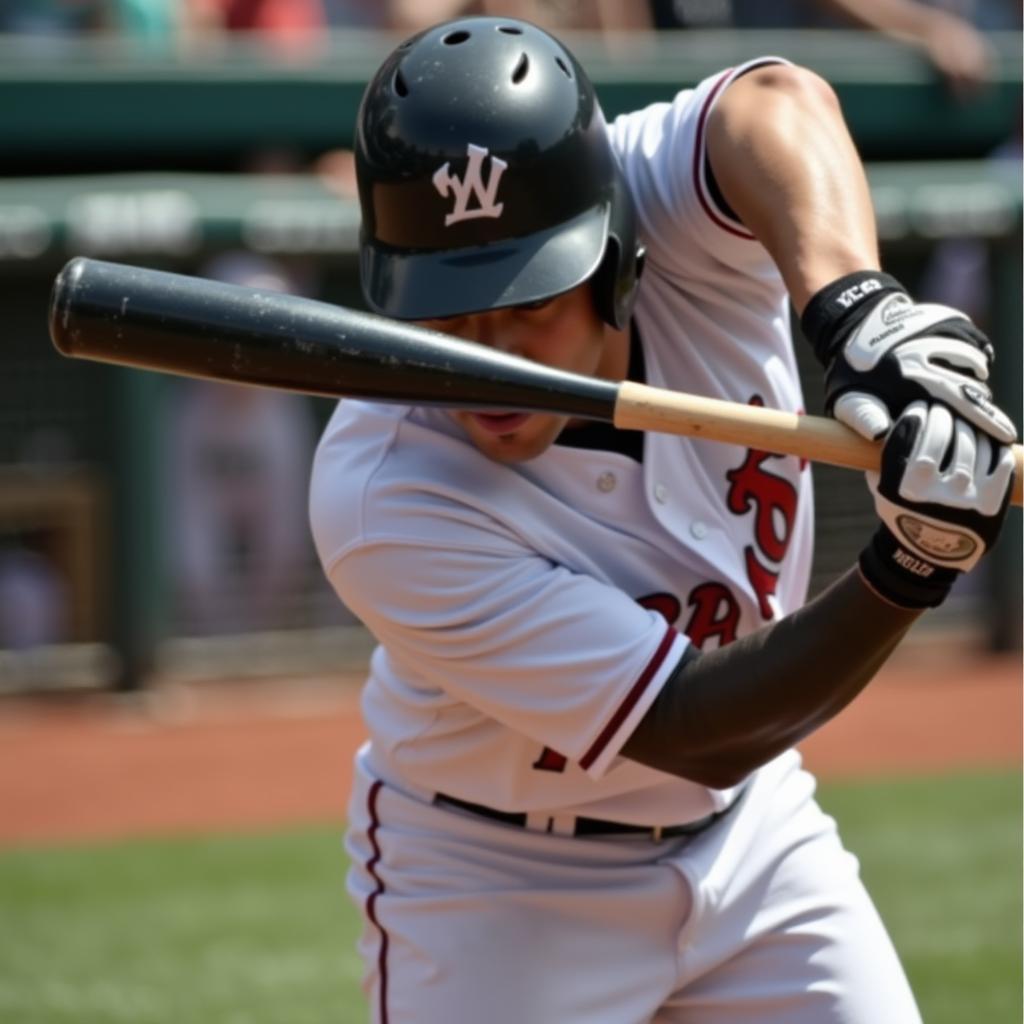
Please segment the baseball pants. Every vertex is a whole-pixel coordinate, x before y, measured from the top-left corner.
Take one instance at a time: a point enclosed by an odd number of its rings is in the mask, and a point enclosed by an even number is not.
[[[858,876],[857,860],[842,848],[834,823],[813,801],[814,782],[792,751],[758,771],[738,807],[700,835],[657,842],[645,837],[579,838],[532,832],[442,807],[373,775],[366,747],[359,754],[346,843],[351,862],[347,888],[365,916],[359,948],[364,964],[363,983],[375,1024],[740,1024],[920,1024],[920,1017],[893,946]]]

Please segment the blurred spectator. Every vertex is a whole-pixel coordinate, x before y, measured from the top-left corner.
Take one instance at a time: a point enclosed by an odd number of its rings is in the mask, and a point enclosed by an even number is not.
[[[981,31],[1010,31],[1019,30],[1024,22],[1024,12],[1018,0],[928,0],[932,5],[942,8],[970,22]]]
[[[301,594],[310,562],[306,506],[309,468],[316,437],[310,404],[302,397],[268,389],[193,380],[182,381],[170,408],[167,505],[170,540],[168,569],[178,600],[182,629],[196,635],[291,626],[297,596]],[[295,292],[294,282],[279,264],[245,252],[224,254],[202,270],[202,276],[261,289]]]
[[[172,50],[178,41],[179,33],[186,28],[190,14],[190,0],[106,0],[108,22],[107,27],[138,43],[157,50]]]
[[[3,0],[0,4],[0,31],[33,35],[65,36],[77,34],[95,29],[100,26],[103,10],[102,0]]]
[[[970,236],[961,236],[939,239],[932,247],[916,291],[922,301],[942,303],[963,311],[991,335],[998,355],[1000,344],[1015,344],[1019,339],[1001,339],[993,334],[991,319],[993,299],[993,269],[991,265],[991,249],[988,239]],[[995,149],[987,159],[995,164],[1002,164],[1008,168],[1007,181],[1020,182],[1024,146],[1019,126],[1017,133]]]
[[[333,28],[385,29],[392,27],[389,23],[389,3],[385,0],[324,0],[324,8],[328,25]]]
[[[392,28],[414,31],[453,17],[470,14],[514,17],[532,22],[554,32],[578,29],[611,32],[652,28],[650,14],[643,3],[624,3],[619,0],[468,0],[390,0],[389,6]]]
[[[58,51],[63,42],[103,27],[105,11],[105,0],[0,0],[0,33],[19,33],[29,38],[28,46],[43,53]]]
[[[987,82],[992,69],[993,55],[989,43],[970,21],[939,4],[923,3],[912,0],[828,0],[827,5],[854,24],[881,32],[919,47],[942,77],[953,94],[961,99],[969,98]]]
[[[28,532],[17,538],[11,538],[0,547],[0,649],[21,650],[63,642],[69,639],[70,613],[70,597],[67,582],[45,551],[47,537],[42,533]]]
[[[710,27],[761,28],[817,28],[847,25],[875,31],[918,47],[927,57],[957,98],[966,99],[984,85],[991,73],[992,53],[989,43],[975,25],[990,28],[996,20],[995,9],[1001,6],[998,0],[987,3],[955,2],[948,4],[915,0],[778,0],[769,4],[759,0],[649,0],[653,20],[657,28],[706,28]]]
[[[255,34],[280,56],[291,57],[307,55],[323,42],[328,25],[324,0],[186,0],[191,9],[193,22],[200,33],[235,32],[246,32]]]
[[[338,148],[327,151],[313,161],[312,169],[326,188],[345,199],[354,199],[357,195],[357,186],[355,174],[354,155],[352,149]]]
[[[59,52],[62,43],[89,34],[99,32],[120,36],[134,46],[140,44],[151,50],[173,51],[190,37],[196,27],[197,0],[0,0],[0,32],[19,33],[31,39],[30,45],[44,54]]]

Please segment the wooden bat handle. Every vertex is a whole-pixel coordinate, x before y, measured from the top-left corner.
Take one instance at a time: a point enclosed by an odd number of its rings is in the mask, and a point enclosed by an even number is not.
[[[822,417],[790,413],[758,406],[740,404],[657,388],[626,381],[620,385],[614,412],[614,423],[617,428],[667,432],[730,443],[852,469],[866,470],[878,468],[881,443],[868,441],[839,422]],[[1011,503],[1017,506],[1024,504],[1024,447],[1017,443],[1012,447],[1016,471]]]

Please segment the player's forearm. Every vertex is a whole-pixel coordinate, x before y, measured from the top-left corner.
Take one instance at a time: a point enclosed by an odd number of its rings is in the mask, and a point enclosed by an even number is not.
[[[920,613],[891,606],[872,593],[853,569],[824,592],[791,615],[724,648],[690,658],[668,682],[622,750],[625,756],[654,768],[720,789],[733,785],[834,717],[864,689]]]
[[[816,75],[802,68],[773,65],[754,70],[731,84],[714,109],[708,123],[708,156],[713,174],[727,202],[774,258],[798,313],[814,293],[831,281],[855,270],[879,269],[876,225],[866,176],[831,86]]]

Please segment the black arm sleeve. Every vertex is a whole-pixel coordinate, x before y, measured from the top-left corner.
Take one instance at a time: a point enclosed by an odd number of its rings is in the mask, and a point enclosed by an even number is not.
[[[622,754],[648,766],[716,788],[730,787],[835,716],[867,685],[920,613],[888,604],[872,592],[854,569],[791,615],[724,648],[705,653],[689,651],[625,745]]]

